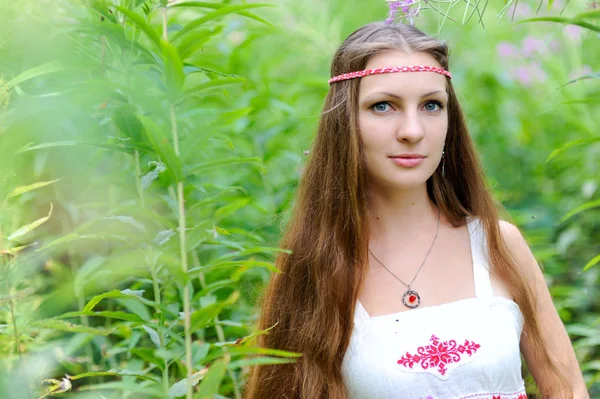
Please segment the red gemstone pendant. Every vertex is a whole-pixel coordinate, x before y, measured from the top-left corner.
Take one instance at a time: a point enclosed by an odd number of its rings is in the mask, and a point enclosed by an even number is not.
[[[415,308],[419,306],[420,304],[420,297],[418,293],[416,291],[409,289],[403,295],[402,301],[404,305],[410,308]]]

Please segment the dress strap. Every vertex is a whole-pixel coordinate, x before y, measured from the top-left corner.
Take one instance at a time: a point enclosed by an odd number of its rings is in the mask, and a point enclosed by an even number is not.
[[[356,303],[354,319],[354,323],[359,325],[362,326],[367,323],[370,319],[370,317],[368,313],[361,303],[358,300]]]
[[[489,256],[485,231],[482,223],[479,218],[467,218],[467,225],[470,238],[472,261],[473,259],[473,270],[475,290],[476,297],[483,297],[487,298],[493,296],[493,292],[491,284],[489,269]]]

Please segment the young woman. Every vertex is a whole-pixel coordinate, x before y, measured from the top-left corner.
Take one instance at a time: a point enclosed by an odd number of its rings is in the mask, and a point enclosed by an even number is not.
[[[331,86],[297,199],[294,214],[281,245],[293,252],[279,257],[276,263],[281,273],[274,276],[266,291],[259,327],[272,330],[261,337],[261,346],[303,353],[298,363],[258,367],[252,371],[246,391],[249,398],[358,398],[509,399],[526,398],[521,371],[521,353],[544,398],[588,398],[585,387],[568,335],[556,312],[542,274],[518,228],[499,219],[451,82],[447,45],[408,25],[373,23],[356,30],[337,50],[331,68]]]

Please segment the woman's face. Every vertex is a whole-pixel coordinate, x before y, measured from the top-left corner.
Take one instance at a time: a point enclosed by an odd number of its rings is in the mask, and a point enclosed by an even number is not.
[[[448,127],[447,103],[448,99],[446,79],[443,75],[432,72],[403,72],[368,76],[361,79],[359,87],[359,125],[363,146],[365,162],[371,183],[384,188],[410,189],[424,184],[432,175],[440,163]],[[406,54],[399,51],[391,50],[376,55],[369,60],[365,69],[381,68],[395,66],[441,66],[433,57],[425,53]]]

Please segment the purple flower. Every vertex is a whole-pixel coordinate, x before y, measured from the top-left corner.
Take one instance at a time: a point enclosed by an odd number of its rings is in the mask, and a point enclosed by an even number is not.
[[[416,9],[412,7],[421,0],[402,0],[392,1],[388,0],[389,12],[388,17],[385,22],[389,24],[393,23],[396,19],[401,20],[407,18],[410,23],[413,24],[413,17],[417,15],[420,9],[420,4]]]
[[[514,45],[508,42],[503,41],[498,44],[496,49],[497,53],[500,57],[518,57],[519,55],[519,49]]]
[[[568,25],[564,27],[564,31],[567,37],[571,40],[577,42],[579,42],[584,32],[584,31],[581,27],[573,25]]]
[[[532,36],[527,36],[524,40],[522,44],[522,51],[524,56],[529,56],[537,52],[538,53],[542,54],[546,51],[546,47],[545,42],[541,39],[536,38]]]
[[[511,72],[514,78],[520,83],[525,86],[530,86],[537,82],[542,82],[546,79],[547,75],[538,63],[533,63],[533,64],[515,67]]]
[[[385,22],[389,24],[393,23],[397,15],[397,11],[399,6],[401,5],[401,1],[393,1],[388,3],[389,8],[389,12],[388,17]]]

